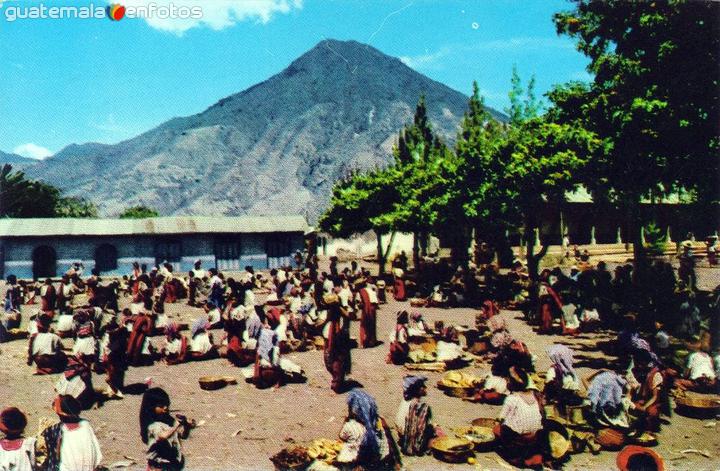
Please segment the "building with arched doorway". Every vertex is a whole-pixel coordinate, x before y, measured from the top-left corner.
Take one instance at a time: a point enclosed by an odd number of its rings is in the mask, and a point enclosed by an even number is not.
[[[66,272],[73,263],[81,262],[88,273],[93,267],[103,275],[125,275],[131,272],[133,262],[144,264],[149,268],[163,262],[170,263],[176,272],[188,272],[196,260],[201,260],[205,268],[216,267],[224,271],[242,270],[246,265],[258,269],[273,268],[292,264],[292,254],[304,249],[305,236],[312,231],[303,216],[242,216],[238,217],[166,217],[139,219],[0,219],[0,276],[15,275],[19,278],[30,279],[55,278]]]

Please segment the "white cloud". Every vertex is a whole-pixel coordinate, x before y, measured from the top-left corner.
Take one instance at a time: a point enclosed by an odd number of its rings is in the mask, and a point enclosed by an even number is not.
[[[469,54],[488,51],[495,52],[501,51],[505,52],[518,50],[527,51],[535,51],[551,49],[572,49],[575,47],[569,42],[563,41],[562,39],[534,37],[518,37],[514,38],[483,41],[469,44],[448,46],[442,47],[436,51],[414,56],[401,56],[400,58],[404,63],[410,67],[415,68],[427,69],[439,66],[442,61],[453,54]]]
[[[200,27],[208,27],[214,30],[221,30],[232,26],[241,21],[252,20],[264,24],[270,21],[275,14],[288,14],[291,10],[302,8],[302,0],[215,0],[211,1],[193,0],[122,0],[117,2],[127,7],[145,7],[153,3],[159,7],[166,7],[173,5],[178,8],[185,7],[190,8],[199,6],[202,10],[202,18],[161,18],[157,15],[144,18],[148,25],[156,29],[179,35],[190,29]],[[111,0],[107,3],[115,3]]]
[[[49,149],[32,143],[27,143],[18,146],[14,148],[12,152],[21,156],[34,159],[41,160],[53,154]]]
[[[413,56],[401,56],[400,60],[408,66],[412,68],[425,68],[436,65],[440,60],[449,55],[453,51],[449,48],[445,47],[435,52]]]

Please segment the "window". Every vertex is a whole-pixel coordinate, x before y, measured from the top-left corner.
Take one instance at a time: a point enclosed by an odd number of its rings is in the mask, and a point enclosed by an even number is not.
[[[118,266],[117,259],[117,251],[116,247],[110,244],[102,244],[95,249],[95,268],[101,273],[116,270]]]
[[[182,247],[179,240],[166,239],[157,242],[155,248],[155,261],[157,266],[165,262],[171,263],[176,270],[179,270],[179,265],[181,261],[182,253]]]
[[[219,270],[240,270],[240,263],[241,245],[239,239],[227,238],[222,238],[215,241],[215,249],[216,265]]]
[[[56,277],[57,263],[57,258],[55,250],[51,247],[47,246],[40,246],[35,248],[32,254],[33,270],[33,275],[34,279],[53,277]]]

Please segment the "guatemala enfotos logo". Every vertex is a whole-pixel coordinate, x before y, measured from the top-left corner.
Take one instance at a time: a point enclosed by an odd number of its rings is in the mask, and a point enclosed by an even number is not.
[[[107,18],[113,21],[119,21],[124,18],[159,19],[199,19],[203,17],[202,7],[182,5],[178,6],[173,3],[163,4],[152,2],[145,5],[133,6],[126,6],[115,2],[105,7],[92,3],[82,6],[48,6],[43,3],[36,5],[3,5],[4,0],[0,0],[0,7],[4,7],[4,17],[9,22],[14,22],[20,20],[43,19],[102,19]]]

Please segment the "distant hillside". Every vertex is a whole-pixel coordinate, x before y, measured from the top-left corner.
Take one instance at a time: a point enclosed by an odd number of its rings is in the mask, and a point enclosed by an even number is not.
[[[23,157],[17,154],[7,153],[0,151],[0,166],[7,164],[11,164],[14,170],[23,170],[30,166],[37,164],[38,160]]]
[[[114,215],[130,205],[141,204],[157,208],[164,214],[225,215],[291,213],[302,213],[313,223],[326,206],[333,183],[352,169],[364,169],[386,165],[391,159],[391,148],[400,128],[411,120],[420,94],[425,94],[433,126],[448,140],[453,140],[468,101],[466,96],[409,68],[398,59],[388,56],[369,46],[352,41],[325,40],[321,42],[278,74],[237,94],[222,99],[203,112],[192,116],[173,119],[139,136],[114,145],[90,144],[72,145],[29,169],[28,173],[62,188],[69,194],[87,197],[95,201],[104,215]],[[491,109],[494,116],[503,119],[503,115]]]

